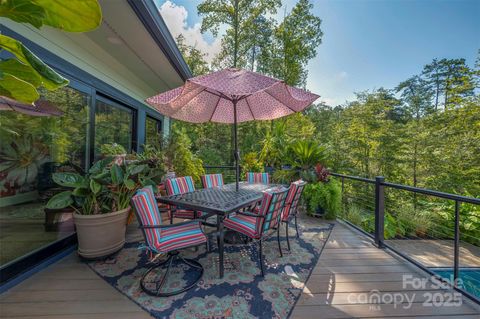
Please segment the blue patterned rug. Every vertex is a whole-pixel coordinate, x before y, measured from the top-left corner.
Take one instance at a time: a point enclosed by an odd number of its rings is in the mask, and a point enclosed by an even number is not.
[[[261,278],[258,260],[258,246],[254,244],[234,246],[225,245],[225,275],[223,279],[218,279],[218,256],[216,245],[211,244],[212,250],[208,254],[202,246],[198,251],[190,250],[181,251],[182,256],[195,259],[203,265],[204,269],[203,277],[196,287],[184,293],[170,297],[153,297],[143,293],[139,285],[140,278],[149,264],[145,252],[138,249],[140,242],[127,243],[124,249],[110,259],[88,263],[90,267],[100,276],[110,284],[156,318],[180,318],[185,319],[196,318],[203,319],[236,318],[288,318],[325,245],[333,225],[316,220],[311,223],[312,227],[305,227],[300,224],[300,239],[296,239],[293,229],[290,234],[291,252],[286,251],[286,240],[282,237],[283,257],[279,257],[276,235],[263,244],[265,260],[265,277]],[[188,275],[180,270],[169,276],[168,285],[174,289],[189,279]]]

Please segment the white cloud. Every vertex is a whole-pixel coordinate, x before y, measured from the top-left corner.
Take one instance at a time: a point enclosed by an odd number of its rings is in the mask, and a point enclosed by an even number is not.
[[[341,81],[347,78],[348,77],[348,73],[346,71],[342,71],[340,72],[335,75],[335,79],[338,81]]]
[[[200,31],[201,24],[197,23],[192,26],[188,26],[187,22],[188,12],[184,6],[178,5],[170,1],[167,1],[158,9],[173,36],[176,37],[180,34],[184,35],[186,44],[194,46],[202,52],[206,54],[206,59],[208,63],[211,63],[216,54],[220,52],[221,46],[221,40],[217,37],[212,43],[208,43],[205,39],[204,36]]]

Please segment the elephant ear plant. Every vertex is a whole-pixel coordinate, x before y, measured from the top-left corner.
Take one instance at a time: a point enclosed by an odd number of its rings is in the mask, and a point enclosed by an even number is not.
[[[47,208],[56,209],[64,208],[70,206],[74,208],[78,214],[88,215],[108,213],[114,211],[119,211],[128,208],[130,200],[137,189],[143,186],[154,184],[150,177],[148,165],[135,163],[129,164],[120,164],[113,163],[113,159],[110,157],[96,162],[84,176],[74,173],[57,173],[53,174],[53,180],[62,187],[73,188],[73,190],[65,191],[52,197],[47,204]]]
[[[100,161],[96,162],[84,176],[77,173],[66,172],[56,173],[53,174],[53,180],[60,186],[72,189],[67,191],[62,192],[52,197],[47,204],[47,208],[52,209],[60,209],[68,207],[73,207],[78,214],[89,215],[107,213],[111,211],[111,197],[109,196],[107,187],[104,185],[103,180],[108,174],[107,169],[108,165],[112,162],[112,158],[107,158]]]

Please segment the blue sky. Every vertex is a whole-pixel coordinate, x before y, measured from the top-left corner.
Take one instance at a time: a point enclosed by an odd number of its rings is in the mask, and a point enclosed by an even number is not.
[[[308,89],[321,95],[321,99],[329,104],[336,105],[352,99],[355,92],[382,87],[391,88],[412,75],[420,73],[424,65],[428,63],[434,58],[465,58],[469,65],[473,66],[480,46],[480,0],[315,0],[311,0],[314,5],[313,13],[322,18],[323,42],[318,49],[317,57],[309,63]],[[173,34],[181,32],[189,38],[190,44],[195,44],[204,51],[217,52],[220,41],[209,34],[203,35],[198,31],[201,19],[197,14],[196,7],[201,0],[156,0],[162,14]],[[282,0],[288,11],[295,5],[296,0]],[[283,16],[283,8],[279,10],[278,17]]]

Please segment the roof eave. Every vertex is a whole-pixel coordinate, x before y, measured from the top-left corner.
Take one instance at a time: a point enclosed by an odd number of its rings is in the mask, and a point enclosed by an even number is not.
[[[184,81],[192,77],[191,71],[186,63],[173,38],[158,10],[153,0],[127,0],[129,4],[132,8],[152,37],[166,56],[182,79]]]

